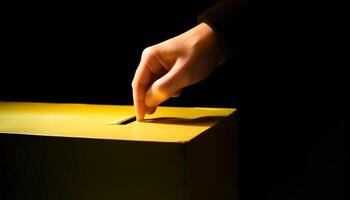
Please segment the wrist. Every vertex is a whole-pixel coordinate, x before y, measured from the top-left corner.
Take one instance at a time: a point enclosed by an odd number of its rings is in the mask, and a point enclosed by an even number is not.
[[[213,56],[214,55],[217,59],[217,65],[224,63],[226,59],[229,55],[231,51],[227,48],[227,44],[225,44],[225,42],[218,33],[216,33],[212,27],[205,23],[201,23],[194,27],[194,29],[193,27],[195,36],[194,43],[199,44],[206,44],[207,46],[203,48],[209,48]],[[200,49],[203,46],[199,46]]]

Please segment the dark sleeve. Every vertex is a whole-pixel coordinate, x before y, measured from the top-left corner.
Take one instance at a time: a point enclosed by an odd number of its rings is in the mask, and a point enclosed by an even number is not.
[[[216,33],[232,48],[236,45],[233,44],[237,41],[236,40],[243,37],[246,30],[247,14],[248,0],[221,0],[209,8],[199,15],[198,19],[198,23],[204,22],[213,28]]]

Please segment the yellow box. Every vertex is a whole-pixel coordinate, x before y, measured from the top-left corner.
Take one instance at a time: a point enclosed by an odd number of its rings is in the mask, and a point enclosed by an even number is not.
[[[110,199],[124,200],[222,200],[235,198],[235,171],[236,110],[225,108],[196,108],[174,107],[159,107],[155,114],[147,117],[143,122],[134,121],[134,108],[130,106],[75,104],[31,103],[13,102],[0,102],[0,177],[1,184],[0,195],[6,199],[42,199],[49,200],[62,199],[67,200],[71,199],[106,200]]]

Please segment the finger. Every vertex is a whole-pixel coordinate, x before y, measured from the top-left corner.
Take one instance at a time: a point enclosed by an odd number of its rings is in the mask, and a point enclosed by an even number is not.
[[[133,86],[133,95],[134,109],[135,107],[137,121],[142,121],[144,118],[146,112],[149,108],[145,105],[144,100],[144,94],[145,89],[141,86],[137,85],[138,86]]]
[[[145,114],[149,108],[146,106],[144,101],[145,97],[145,93],[148,88],[151,84],[153,80],[151,71],[147,68],[148,63],[151,60],[147,57],[142,57],[142,58],[138,67],[135,73],[132,83],[133,99],[134,105],[136,112],[136,117],[138,121],[140,121],[144,119]]]
[[[179,90],[184,87],[188,85],[187,83],[189,82],[186,73],[182,69],[182,63],[181,61],[177,61],[174,66],[169,72],[159,79],[153,83],[147,91],[145,97],[145,102],[146,106],[151,107],[155,107],[157,106],[168,99],[174,95],[176,95]]]
[[[153,108],[149,108],[147,112],[147,114],[152,114],[156,111],[157,107],[151,107]]]
[[[144,119],[145,114],[149,112],[150,108],[145,104],[145,94],[148,89],[153,82],[164,74],[166,70],[161,66],[157,60],[157,53],[158,51],[153,48],[146,48],[142,54],[141,60],[139,65],[135,73],[132,85],[133,87],[133,97],[137,120],[140,121]]]

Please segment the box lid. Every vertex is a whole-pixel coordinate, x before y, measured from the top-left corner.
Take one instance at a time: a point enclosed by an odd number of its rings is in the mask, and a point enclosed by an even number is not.
[[[35,135],[63,137],[90,138],[118,140],[139,141],[168,142],[187,142],[189,141],[221,120],[236,111],[234,108],[216,108],[172,107],[159,107],[155,114],[147,116],[144,121],[138,122],[132,119],[135,115],[133,106],[105,105],[79,104],[45,103],[9,102],[0,102],[0,133]],[[125,124],[119,124],[125,121]]]

